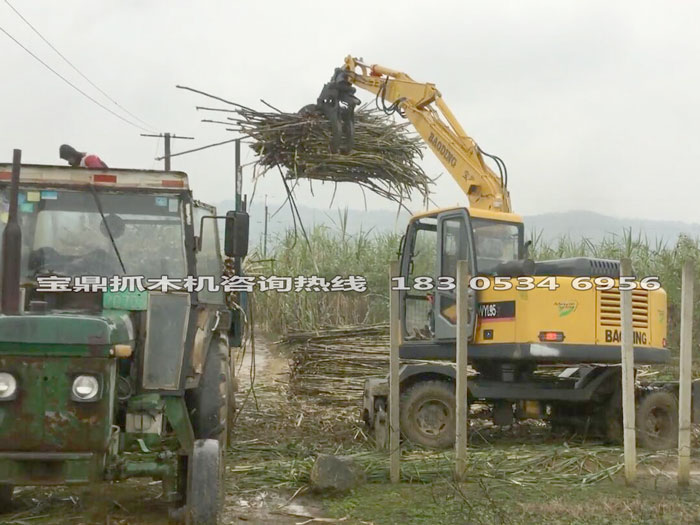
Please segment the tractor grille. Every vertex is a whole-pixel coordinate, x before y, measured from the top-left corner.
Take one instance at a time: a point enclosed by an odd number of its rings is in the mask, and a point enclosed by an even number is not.
[[[598,292],[598,309],[600,316],[600,325],[610,327],[621,327],[621,311],[620,294],[619,289],[612,289]],[[648,291],[638,289],[632,291],[633,319],[633,328],[648,328],[649,324],[649,308]]]

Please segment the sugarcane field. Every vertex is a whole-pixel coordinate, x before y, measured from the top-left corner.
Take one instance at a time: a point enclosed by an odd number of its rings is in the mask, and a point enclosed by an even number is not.
[[[0,525],[346,525],[700,524],[700,216],[697,205],[700,122],[699,2],[465,1],[405,2],[233,1],[1,0],[0,49],[4,73],[0,105]],[[666,191],[677,180],[684,191]]]

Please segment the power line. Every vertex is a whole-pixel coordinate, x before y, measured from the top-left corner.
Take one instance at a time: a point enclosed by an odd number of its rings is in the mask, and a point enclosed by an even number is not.
[[[130,116],[150,128],[154,127],[150,124],[141,119],[120,104],[107,93],[97,85],[84,74],[65,56],[40,33],[8,0],[4,1],[26,25],[30,27],[35,34],[40,38],[60,57],[73,69],[91,85],[96,89],[110,101]]]
[[[0,25],[0,31],[6,35],[14,42],[51,72],[85,97],[106,111],[128,124],[144,131],[150,131],[150,130],[120,115],[104,105],[86,93],[74,84],[68,80],[46,63],[26,47],[9,33]]]

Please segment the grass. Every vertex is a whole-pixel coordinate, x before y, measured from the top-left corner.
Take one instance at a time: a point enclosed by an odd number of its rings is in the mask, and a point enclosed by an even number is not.
[[[528,525],[537,523],[577,525],[598,525],[698,523],[700,518],[700,494],[695,490],[680,492],[670,487],[646,486],[628,488],[618,483],[609,483],[587,487],[562,487],[549,485],[518,487],[475,482],[458,485],[446,480],[429,485],[413,484],[392,485],[387,483],[362,486],[346,496],[326,496],[323,502],[330,516],[341,519],[346,518],[344,523],[403,524],[479,524]]]
[[[274,261],[263,266],[253,264],[253,270],[269,275],[286,276],[320,276],[329,281],[336,276],[360,275],[366,278],[368,291],[364,293],[348,292],[261,292],[256,295],[257,322],[263,331],[274,334],[284,334],[291,330],[314,330],[322,326],[334,326],[352,324],[373,324],[386,321],[388,306],[388,261],[395,259],[399,243],[399,236],[390,234],[374,234],[370,232],[362,232],[352,235],[347,232],[347,211],[339,216],[336,229],[318,225],[308,233],[308,242],[302,235],[290,230],[275,240],[271,257]]]
[[[372,440],[363,434],[357,407],[323,406],[315,396],[294,396],[280,383],[264,383],[257,388],[258,404],[248,403],[243,411],[229,455],[228,496],[253,501],[261,494],[278,494],[276,501],[288,501],[298,494],[303,505],[312,504],[323,516],[347,523],[400,524],[509,524],[552,523],[556,524],[691,523],[700,516],[700,495],[696,491],[678,492],[672,476],[677,460],[674,453],[638,451],[639,483],[637,488],[626,488],[622,481],[622,449],[570,436],[566,439],[551,432],[546,425],[524,423],[507,430],[485,426],[475,418],[470,429],[471,441],[467,482],[457,485],[452,480],[453,456],[451,452],[426,450],[403,443],[402,484],[388,484],[388,453],[374,450]],[[316,456],[321,453],[349,456],[364,470],[367,483],[346,494],[315,494],[309,489],[310,471]]]

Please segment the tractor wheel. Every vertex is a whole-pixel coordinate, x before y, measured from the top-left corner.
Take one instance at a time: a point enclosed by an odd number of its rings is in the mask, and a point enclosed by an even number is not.
[[[221,468],[222,460],[220,442],[216,439],[197,439],[192,452],[187,463],[188,469],[186,507],[186,525],[218,525],[218,520],[221,500],[222,484]]]
[[[0,484],[0,513],[6,512],[10,510],[12,503],[13,489],[15,488],[11,485],[5,484]]]
[[[676,397],[671,392],[660,390],[649,393],[640,399],[636,413],[637,437],[638,442],[641,447],[653,450],[670,449],[678,446],[678,405]]]
[[[228,405],[227,428],[227,443],[232,443],[234,436],[234,422],[236,419],[237,412],[236,399],[236,395],[238,391],[238,379],[236,375],[236,364],[232,354],[229,350],[229,392]]]
[[[455,439],[456,416],[454,388],[449,382],[438,380],[418,382],[406,390],[401,397],[400,404],[400,427],[405,437],[414,443],[433,448],[447,448],[454,445]]]
[[[221,441],[223,451],[225,447],[227,430],[230,374],[228,353],[225,342],[216,340],[211,343],[204,365],[204,370],[198,387],[189,393],[188,405],[196,439],[217,439]]]

